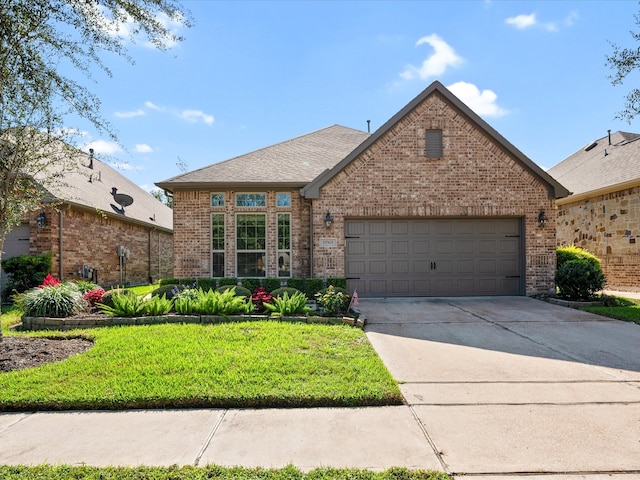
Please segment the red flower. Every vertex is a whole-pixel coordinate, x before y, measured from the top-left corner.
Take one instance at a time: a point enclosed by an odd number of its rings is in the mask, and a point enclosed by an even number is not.
[[[269,303],[273,300],[273,296],[269,293],[262,287],[257,287],[252,295],[252,300],[256,312],[263,312],[264,308],[263,303],[265,302]]]
[[[44,279],[42,284],[38,287],[41,288],[49,286],[56,286],[62,284],[61,280],[57,279],[50,274],[48,274]]]

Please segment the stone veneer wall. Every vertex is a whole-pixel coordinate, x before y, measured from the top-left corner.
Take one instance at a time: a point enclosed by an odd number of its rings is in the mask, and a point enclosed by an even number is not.
[[[437,93],[426,99],[325,185],[321,188],[321,198],[314,201],[314,274],[321,277],[344,276],[344,219],[352,217],[384,218],[395,217],[524,217],[526,243],[525,254],[526,294],[554,291],[554,282],[556,235],[554,222],[550,221],[544,229],[537,226],[537,215],[542,208],[551,219],[555,210],[555,201],[550,199],[547,187],[506,151],[476,128],[475,124]],[[443,133],[443,158],[425,158],[425,133],[426,129],[441,129]],[[338,238],[338,249],[320,247],[319,238],[326,235],[322,223],[327,210],[335,217],[331,236]]]
[[[603,270],[607,278],[607,288],[615,290],[632,291],[640,291],[640,187],[634,187],[573,202],[559,205],[557,218],[558,244],[573,244],[589,251],[601,259]]]
[[[120,262],[116,247],[122,245],[131,251],[130,258],[123,270],[123,281],[127,284],[143,284],[149,281],[173,276],[173,237],[172,233],[120,220],[111,216],[107,217],[93,211],[82,211],[74,209],[63,209],[59,211],[51,210],[46,211],[48,221],[44,228],[38,228],[34,217],[30,222],[31,237],[30,244],[30,254],[52,252],[52,274],[58,278],[69,280],[77,280],[83,278],[78,274],[84,263],[98,270],[98,284],[106,287],[120,284]],[[62,271],[60,271],[60,222],[62,222]]]

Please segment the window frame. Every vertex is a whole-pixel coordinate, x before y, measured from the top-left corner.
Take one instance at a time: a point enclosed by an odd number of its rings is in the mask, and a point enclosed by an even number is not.
[[[214,278],[219,276],[224,278],[225,270],[226,248],[226,214],[216,212],[211,213],[210,222],[210,248],[211,246],[210,255],[210,276]],[[217,272],[215,267],[217,263],[213,259],[220,254],[222,255],[222,259],[221,272]],[[215,227],[221,228],[221,238],[218,237],[217,241],[223,243],[215,245],[216,237],[214,230]],[[221,224],[215,224],[214,219],[219,217],[221,220]],[[221,273],[221,275],[217,275],[217,273]]]
[[[235,192],[235,208],[267,208],[267,192]],[[249,197],[252,196],[254,201],[260,197],[262,197],[261,202],[257,202],[254,204],[239,204],[239,199],[242,197]]]
[[[443,133],[442,129],[427,129],[425,132],[425,157],[429,159],[437,159],[443,157]]]
[[[236,277],[241,278],[247,278],[266,277],[267,265],[267,245],[268,229],[267,216],[266,212],[240,212],[236,214],[236,219],[234,232],[236,263],[235,261]],[[252,241],[257,243],[260,238],[263,242],[262,248],[240,248],[239,240],[241,236],[239,229],[241,224],[240,217],[262,217],[263,222],[261,227],[264,233],[262,237],[253,237]],[[256,263],[255,270],[245,274],[241,273],[241,266],[240,259],[241,255],[249,257],[256,254],[262,257],[256,257]],[[242,266],[246,265],[250,262],[243,262]],[[260,228],[259,226],[254,228]]]
[[[278,212],[276,215],[276,248],[277,268],[278,278],[291,278],[292,274],[291,263],[292,258],[291,239],[291,221],[292,217],[291,213],[285,212]],[[288,219],[287,226],[287,236],[282,238],[281,234],[280,219],[282,217]],[[283,265],[288,265],[288,272],[284,274],[281,273],[280,262],[281,257],[283,260]],[[281,241],[286,239],[286,245],[282,245]]]
[[[224,208],[226,205],[226,196],[224,192],[212,192],[211,195],[211,201],[210,203],[212,208]],[[221,197],[222,203],[220,204],[215,204],[214,201],[214,197],[219,197],[217,196]]]

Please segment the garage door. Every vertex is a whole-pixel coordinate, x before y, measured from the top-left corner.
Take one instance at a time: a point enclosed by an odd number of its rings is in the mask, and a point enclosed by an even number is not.
[[[350,290],[356,289],[361,297],[408,296],[523,295],[524,291],[521,220],[516,218],[462,219],[398,219],[390,220],[352,219],[345,222],[346,247],[345,252],[345,271]]]
[[[7,235],[4,245],[4,250],[2,253],[2,259],[7,259],[16,256],[30,253],[29,246],[29,242],[30,228],[28,223],[23,223],[10,231]],[[7,283],[8,279],[6,274],[0,269],[0,282],[3,288]]]

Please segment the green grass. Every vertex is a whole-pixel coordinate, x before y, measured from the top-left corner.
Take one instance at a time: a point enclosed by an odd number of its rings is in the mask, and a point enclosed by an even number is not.
[[[95,344],[89,351],[60,362],[29,369],[0,374],[0,410],[168,408],[195,407],[281,407],[350,406],[400,404],[402,399],[398,386],[373,349],[362,330],[344,325],[324,325],[265,321],[210,324],[171,324],[115,327],[70,331],[63,334],[75,336],[82,334],[94,340]],[[51,336],[51,332],[35,332],[28,335]]]
[[[610,297],[613,302],[618,304],[614,306],[598,306],[584,307],[583,310],[593,313],[612,318],[631,322],[640,325],[640,305],[637,300],[621,297]]]
[[[0,466],[0,478],[10,480],[38,480],[42,479],[55,480],[66,480],[70,479],[83,480],[139,480],[143,479],[166,480],[202,480],[206,479],[229,480],[450,480],[450,476],[439,472],[420,470],[411,470],[396,467],[380,472],[357,469],[318,468],[305,474],[291,465],[282,469],[246,468],[238,467],[227,468],[217,466],[195,467],[137,467],[133,468],[119,467],[56,466]]]

